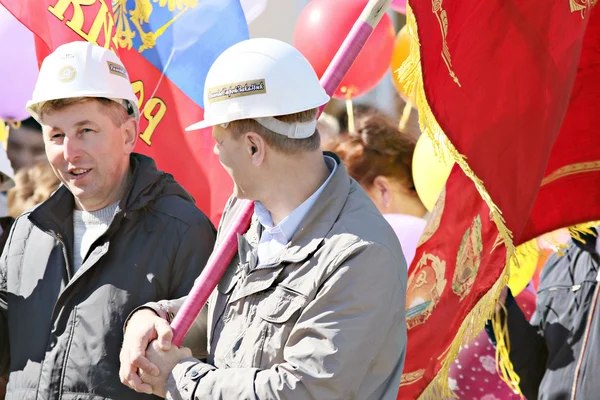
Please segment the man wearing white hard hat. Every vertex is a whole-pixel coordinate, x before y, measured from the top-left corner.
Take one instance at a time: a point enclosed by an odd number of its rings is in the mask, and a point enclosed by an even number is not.
[[[16,219],[0,260],[0,374],[10,373],[6,399],[63,399],[67,400],[150,399],[151,395],[137,393],[121,384],[119,377],[119,351],[123,338],[122,325],[131,311],[142,302],[186,295],[214,247],[215,231],[211,223],[195,206],[192,198],[171,176],[158,170],[152,159],[133,152],[138,134],[139,113],[135,96],[126,70],[118,58],[110,51],[86,42],[74,42],[60,46],[44,60],[28,110],[42,125],[46,154],[53,170],[62,184],[48,200]]]
[[[399,387],[406,343],[405,308],[406,266],[396,235],[359,185],[351,179],[336,154],[320,152],[317,130],[317,108],[329,100],[309,62],[292,46],[272,39],[253,39],[233,45],[219,57],[209,71],[205,87],[205,120],[189,128],[213,127],[216,153],[235,182],[234,195],[226,205],[220,225],[219,235],[228,231],[241,207],[240,199],[254,200],[254,216],[248,232],[239,238],[239,251],[196,321],[182,349],[169,344],[172,336],[168,322],[180,309],[183,299],[167,300],[145,306],[130,317],[121,354],[121,375],[123,382],[139,390],[151,389],[155,394],[172,399],[395,399]],[[143,383],[133,377],[138,368]],[[199,338],[194,344],[189,337]]]

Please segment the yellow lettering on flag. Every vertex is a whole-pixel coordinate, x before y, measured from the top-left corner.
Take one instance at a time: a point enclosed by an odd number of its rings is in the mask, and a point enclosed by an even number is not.
[[[145,118],[148,123],[145,130],[140,133],[140,139],[150,147],[152,143],[152,137],[157,127],[166,113],[167,107],[164,101],[159,98],[153,97],[147,100],[149,101],[144,105],[142,114],[139,118]],[[141,110],[144,103],[144,83],[140,80],[132,83],[135,93],[138,97],[138,105]]]
[[[72,18],[66,21],[67,26],[84,39],[99,46],[116,51],[115,42],[117,38],[113,38],[112,31],[114,27],[114,19],[110,10],[104,0],[57,0],[54,6],[49,6],[48,11],[58,18],[61,22],[65,20],[65,15],[68,9],[72,7],[73,13]],[[84,31],[84,26],[86,19],[92,16],[94,15],[94,19],[88,33]],[[95,13],[87,12],[84,8],[90,7],[99,4],[99,8]]]

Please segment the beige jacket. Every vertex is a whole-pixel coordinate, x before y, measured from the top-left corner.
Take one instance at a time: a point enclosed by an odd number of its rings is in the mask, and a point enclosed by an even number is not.
[[[405,301],[407,270],[401,248],[395,233],[358,184],[350,178],[336,156],[339,166],[328,184],[299,227],[291,241],[272,265],[256,268],[256,250],[260,236],[260,225],[255,217],[249,230],[239,241],[239,252],[208,301],[208,306],[197,320],[184,345],[191,347],[197,357],[207,356],[208,364],[191,358],[183,361],[172,372],[168,385],[168,399],[316,399],[320,400],[337,399],[395,399],[399,387],[406,346]],[[225,209],[219,232],[227,231],[241,205],[239,201],[231,199]],[[162,309],[177,313],[181,300],[162,302]],[[202,354],[207,336],[209,352]]]

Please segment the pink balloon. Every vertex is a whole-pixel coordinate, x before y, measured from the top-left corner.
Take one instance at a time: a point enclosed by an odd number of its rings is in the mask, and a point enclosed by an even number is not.
[[[520,396],[514,393],[501,379],[496,370],[495,350],[484,329],[473,343],[462,347],[458,357],[451,366],[449,376],[449,385],[459,399],[494,400],[521,400]],[[535,294],[524,289],[515,299],[517,303],[528,319],[535,309]]]
[[[0,4],[0,52],[3,56],[0,65],[0,119],[24,120],[30,116],[25,109],[26,102],[31,98],[38,74],[38,68],[33,33],[12,16],[13,15]]]
[[[405,15],[406,13],[406,6],[407,0],[393,0],[390,6],[393,10],[397,12]]]

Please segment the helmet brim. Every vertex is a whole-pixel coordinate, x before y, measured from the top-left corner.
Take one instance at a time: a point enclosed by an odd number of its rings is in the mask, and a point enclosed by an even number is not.
[[[219,123],[212,123],[212,122],[208,120],[205,120],[198,122],[191,125],[185,128],[185,131],[189,132],[190,131],[194,131],[214,126],[218,124]]]

